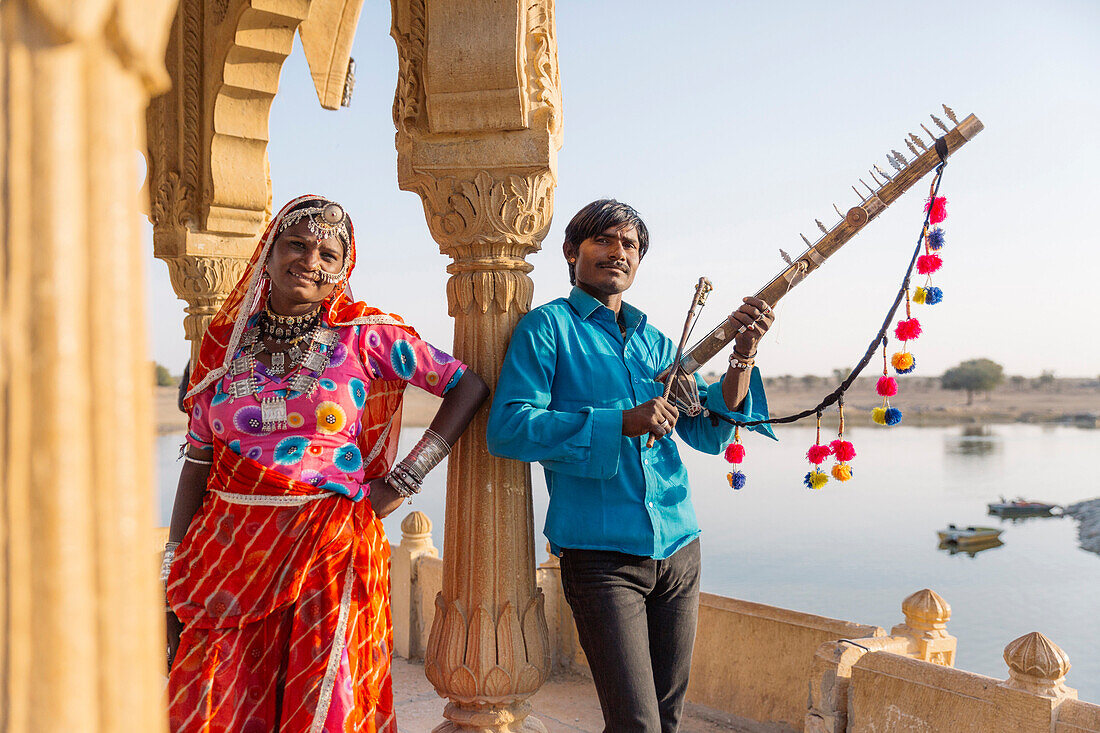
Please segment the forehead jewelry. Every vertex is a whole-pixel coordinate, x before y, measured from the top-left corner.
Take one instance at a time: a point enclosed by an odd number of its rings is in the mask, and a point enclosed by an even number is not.
[[[308,229],[320,239],[336,237],[342,242],[346,249],[350,241],[347,225],[347,216],[341,205],[334,202],[330,202],[318,207],[308,207],[295,210],[285,215],[279,226],[280,233],[299,222],[304,218],[308,219]]]

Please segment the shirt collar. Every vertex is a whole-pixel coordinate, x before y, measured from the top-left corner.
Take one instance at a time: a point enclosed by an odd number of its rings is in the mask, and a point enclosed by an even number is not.
[[[568,298],[568,302],[574,310],[585,321],[603,309],[610,315],[610,309],[607,308],[595,298],[578,287],[574,286]],[[623,321],[629,333],[642,328],[647,318],[643,312],[624,301],[620,304]]]

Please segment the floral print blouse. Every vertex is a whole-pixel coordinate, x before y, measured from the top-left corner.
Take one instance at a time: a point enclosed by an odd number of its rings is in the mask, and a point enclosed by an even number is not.
[[[228,384],[247,375],[235,376],[228,374],[195,398],[186,441],[199,448],[210,448],[215,438],[239,453],[295,479],[358,500],[363,499],[364,460],[356,441],[361,430],[360,417],[373,380],[403,380],[441,397],[458,382],[466,367],[459,360],[393,325],[358,325],[337,329],[338,338],[328,351],[329,362],[312,394],[287,399],[287,428],[264,431],[259,398],[273,394],[284,394],[292,372],[278,377],[270,374],[258,360],[253,375],[260,392],[253,396],[232,398]]]

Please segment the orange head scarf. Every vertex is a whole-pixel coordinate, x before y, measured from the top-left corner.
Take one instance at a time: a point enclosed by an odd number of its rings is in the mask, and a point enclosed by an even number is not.
[[[270,291],[270,280],[264,276],[264,270],[283,218],[296,207],[307,201],[331,202],[323,196],[305,195],[292,199],[272,218],[260,239],[245,271],[210,324],[202,340],[197,364],[192,364],[189,387],[183,403],[189,413],[195,396],[214,385],[227,372],[249,319],[263,308]],[[406,382],[373,380],[367,399],[359,442],[367,469],[366,478],[372,478],[384,474],[393,460],[399,431],[401,399]],[[416,338],[417,333],[398,316],[386,313],[349,298],[346,278],[326,297],[321,306],[330,326],[337,327],[372,324],[395,325]],[[349,238],[346,251],[348,277],[356,264],[354,228],[349,215],[346,220]]]

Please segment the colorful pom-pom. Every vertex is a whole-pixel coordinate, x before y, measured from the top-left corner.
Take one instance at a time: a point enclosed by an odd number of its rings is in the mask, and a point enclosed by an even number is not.
[[[747,481],[746,476],[743,472],[736,470],[727,474],[727,479],[731,488],[735,490],[739,490],[743,489]]]
[[[902,413],[900,409],[891,407],[886,409],[884,417],[885,419],[885,424],[891,426],[898,424],[902,421]]]
[[[919,256],[916,264],[918,274],[925,275],[931,274],[939,270],[942,266],[943,262],[941,257],[937,254],[929,254]]]
[[[922,287],[918,287],[913,291],[912,298],[912,302],[919,304],[924,304],[926,297],[926,289]]]
[[[832,467],[832,476],[839,481],[843,482],[851,479],[853,472],[850,466],[842,463],[838,463]]]
[[[895,330],[895,335],[899,341],[906,341],[915,339],[919,337],[922,331],[918,319],[914,318],[898,321]]]
[[[872,421],[881,425],[886,425],[886,408],[882,407],[877,407],[872,409]]]
[[[929,231],[927,239],[928,247],[933,250],[939,250],[945,245],[945,234],[941,227],[935,227]]]
[[[828,474],[825,473],[819,470],[814,470],[807,473],[804,478],[804,483],[808,488],[815,489],[821,489],[828,481]]]
[[[852,443],[838,438],[830,443],[834,456],[840,461],[849,461],[855,458],[856,454],[854,447]]]
[[[725,458],[729,463],[738,464],[743,462],[745,455],[745,449],[743,445],[739,443],[732,443],[725,448]]]
[[[895,352],[891,358],[891,365],[898,374],[906,374],[912,372],[915,367],[915,359],[910,352]]]
[[[832,453],[832,449],[828,445],[815,444],[808,449],[807,456],[808,459],[811,463],[819,465]]]
[[[947,200],[945,197],[930,197],[926,202],[925,211],[930,212],[930,216],[929,220],[931,224],[937,224],[945,220],[947,216],[946,208]]]
[[[936,305],[943,301],[943,292],[941,288],[934,286],[930,286],[925,289],[925,294],[924,303],[928,305]]]
[[[888,376],[883,376],[878,379],[876,387],[878,394],[882,396],[895,396],[898,391],[897,381],[893,378]]]

